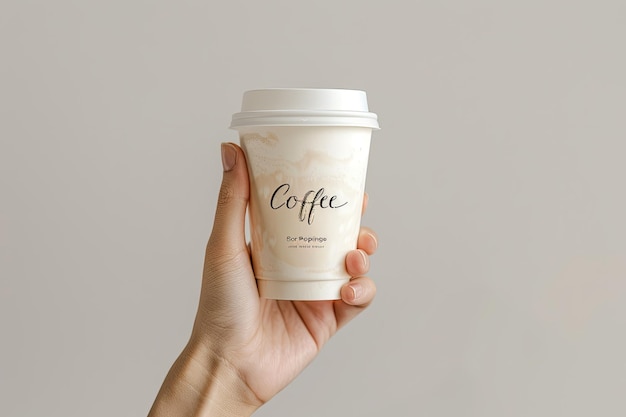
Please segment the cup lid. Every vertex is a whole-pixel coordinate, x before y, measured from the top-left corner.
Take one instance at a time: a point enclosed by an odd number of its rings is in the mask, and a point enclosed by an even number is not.
[[[364,127],[374,129],[379,129],[377,118],[376,114],[369,112],[366,93],[360,90],[299,88],[274,88],[268,89],[251,90],[244,93],[241,111],[233,115],[230,128],[234,129],[247,126],[343,126]]]

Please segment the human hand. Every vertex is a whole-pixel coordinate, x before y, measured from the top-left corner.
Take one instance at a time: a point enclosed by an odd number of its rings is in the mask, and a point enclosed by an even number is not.
[[[369,271],[369,256],[378,248],[375,233],[368,228],[361,228],[356,249],[346,255],[346,269],[353,279],[341,289],[341,300],[313,301],[297,301],[271,300],[259,297],[244,231],[245,215],[249,197],[249,183],[245,157],[240,147],[233,144],[222,144],[222,156],[224,174],[218,201],[213,230],[207,246],[199,306],[190,341],[168,375],[150,415],[169,415],[158,410],[175,411],[178,416],[193,415],[249,415],[286,386],[309,364],[328,340],[341,328],[372,302],[376,291],[373,281],[363,275]],[[176,403],[178,408],[166,408]],[[368,203],[364,198],[364,209]]]

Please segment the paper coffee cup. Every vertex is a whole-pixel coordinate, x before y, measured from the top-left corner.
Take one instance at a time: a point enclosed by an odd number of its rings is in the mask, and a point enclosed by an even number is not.
[[[378,129],[377,116],[369,111],[365,92],[354,90],[324,89],[266,89],[244,92],[241,112],[233,115],[231,128],[238,130],[241,144],[246,155],[250,180],[250,202],[249,209],[252,261],[260,295],[265,298],[295,300],[319,300],[340,299],[340,288],[351,279],[345,268],[345,256],[356,247],[359,230],[372,129]]]

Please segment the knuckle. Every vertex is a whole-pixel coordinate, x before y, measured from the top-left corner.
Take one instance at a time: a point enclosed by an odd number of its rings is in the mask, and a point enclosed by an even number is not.
[[[210,241],[207,245],[205,254],[206,260],[205,265],[214,271],[231,272],[236,269],[245,259],[247,255],[247,251],[240,248],[231,248],[226,245],[217,245]]]
[[[233,198],[234,194],[234,191],[231,185],[227,183],[223,183],[220,189],[218,197],[218,204],[221,205],[225,205],[231,202]]]

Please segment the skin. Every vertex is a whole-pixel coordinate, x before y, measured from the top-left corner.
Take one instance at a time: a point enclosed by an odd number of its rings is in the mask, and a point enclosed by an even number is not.
[[[377,249],[377,236],[369,228],[361,228],[356,249],[346,255],[346,269],[353,278],[341,290],[342,299],[330,301],[291,301],[271,300],[259,298],[244,232],[244,224],[249,195],[249,185],[245,157],[240,147],[230,142],[221,145],[224,171],[212,233],[207,245],[199,305],[190,340],[170,370],[149,413],[149,417],[172,416],[248,416],[288,385],[315,357],[330,338],[371,303],[376,291],[373,281],[365,276],[369,269],[369,258]],[[363,210],[367,207],[367,194],[364,199]]]

